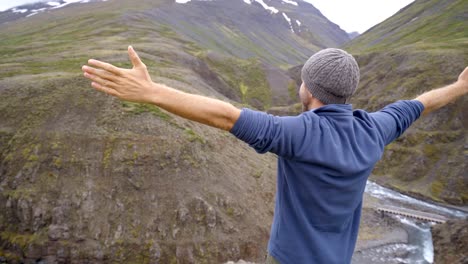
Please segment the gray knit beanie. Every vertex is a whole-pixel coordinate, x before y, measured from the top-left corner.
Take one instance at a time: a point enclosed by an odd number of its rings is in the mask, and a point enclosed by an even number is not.
[[[302,69],[301,76],[304,83],[313,96],[325,104],[344,104],[354,93],[358,85],[360,76],[359,67],[354,57],[342,49],[329,48],[320,51],[316,53],[308,59]]]

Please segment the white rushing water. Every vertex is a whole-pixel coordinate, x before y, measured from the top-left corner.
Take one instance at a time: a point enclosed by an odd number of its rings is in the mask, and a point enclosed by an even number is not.
[[[413,236],[413,243],[421,245],[413,251],[413,255],[414,259],[412,259],[413,263],[418,263],[422,264],[429,263],[434,263],[434,250],[432,240],[431,228],[432,224],[419,224],[407,218],[397,215],[396,218],[400,220],[400,222],[404,224],[412,230]]]
[[[401,202],[411,205],[415,205],[422,208],[429,210],[434,213],[442,214],[450,216],[457,218],[464,218],[468,217],[467,213],[457,210],[448,208],[430,203],[419,200],[397,192],[387,188],[381,186],[373,182],[368,181],[366,187],[365,192],[378,199],[382,200],[386,199],[390,199]]]
[[[393,251],[402,250],[408,253],[406,258],[396,258],[391,260],[399,263],[424,264],[432,264],[434,261],[434,251],[431,230],[432,223],[422,223],[418,221],[401,216],[393,216],[402,223],[408,233],[408,244],[398,245],[390,245],[381,250]],[[365,191],[370,195],[389,204],[396,203],[401,207],[406,208],[405,205],[412,208],[416,207],[422,210],[437,214],[449,216],[451,218],[464,218],[468,217],[468,214],[462,211],[448,208],[416,199],[381,186],[368,180]],[[379,252],[382,253],[389,253],[387,252]],[[397,248],[394,246],[400,246]]]

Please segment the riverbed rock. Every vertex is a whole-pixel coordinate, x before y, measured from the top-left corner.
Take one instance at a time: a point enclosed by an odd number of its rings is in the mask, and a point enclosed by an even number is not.
[[[463,220],[451,220],[444,224],[435,225],[432,229],[434,252],[434,263],[441,264],[464,264],[468,263],[468,218]]]

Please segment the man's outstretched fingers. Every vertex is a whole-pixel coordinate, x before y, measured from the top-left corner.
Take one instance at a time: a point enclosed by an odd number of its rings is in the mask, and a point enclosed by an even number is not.
[[[140,67],[145,66],[143,62],[141,60],[136,52],[131,45],[130,47],[129,45],[128,49],[129,57],[134,67]]]
[[[108,72],[109,71],[98,69],[97,69],[87,66],[83,66],[82,70],[86,73],[88,73],[88,74],[100,77],[100,78],[108,80],[113,81],[116,79],[116,75]],[[86,74],[85,77],[87,77]]]
[[[92,81],[101,85],[104,87],[106,87],[113,88],[114,84],[113,82],[107,79],[102,78],[96,75],[90,74],[86,72],[85,71],[84,76]]]
[[[118,68],[111,64],[107,63],[92,59],[91,58],[88,62],[88,64],[105,70],[116,75],[121,75],[121,69]]]
[[[118,96],[118,94],[116,90],[102,86],[101,84],[94,82],[91,83],[91,84],[93,88],[94,88],[99,91],[115,96]]]
[[[88,66],[83,66],[83,71],[89,75],[100,77],[100,78],[112,81],[115,81],[118,77],[118,76],[105,70],[100,69],[96,69]]]

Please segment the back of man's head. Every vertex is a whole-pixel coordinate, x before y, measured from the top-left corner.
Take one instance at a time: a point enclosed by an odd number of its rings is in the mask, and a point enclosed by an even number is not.
[[[316,53],[308,59],[302,69],[301,76],[304,83],[313,96],[325,104],[344,104],[354,93],[358,85],[360,76],[358,64],[352,55],[341,49],[329,48],[320,51]]]

